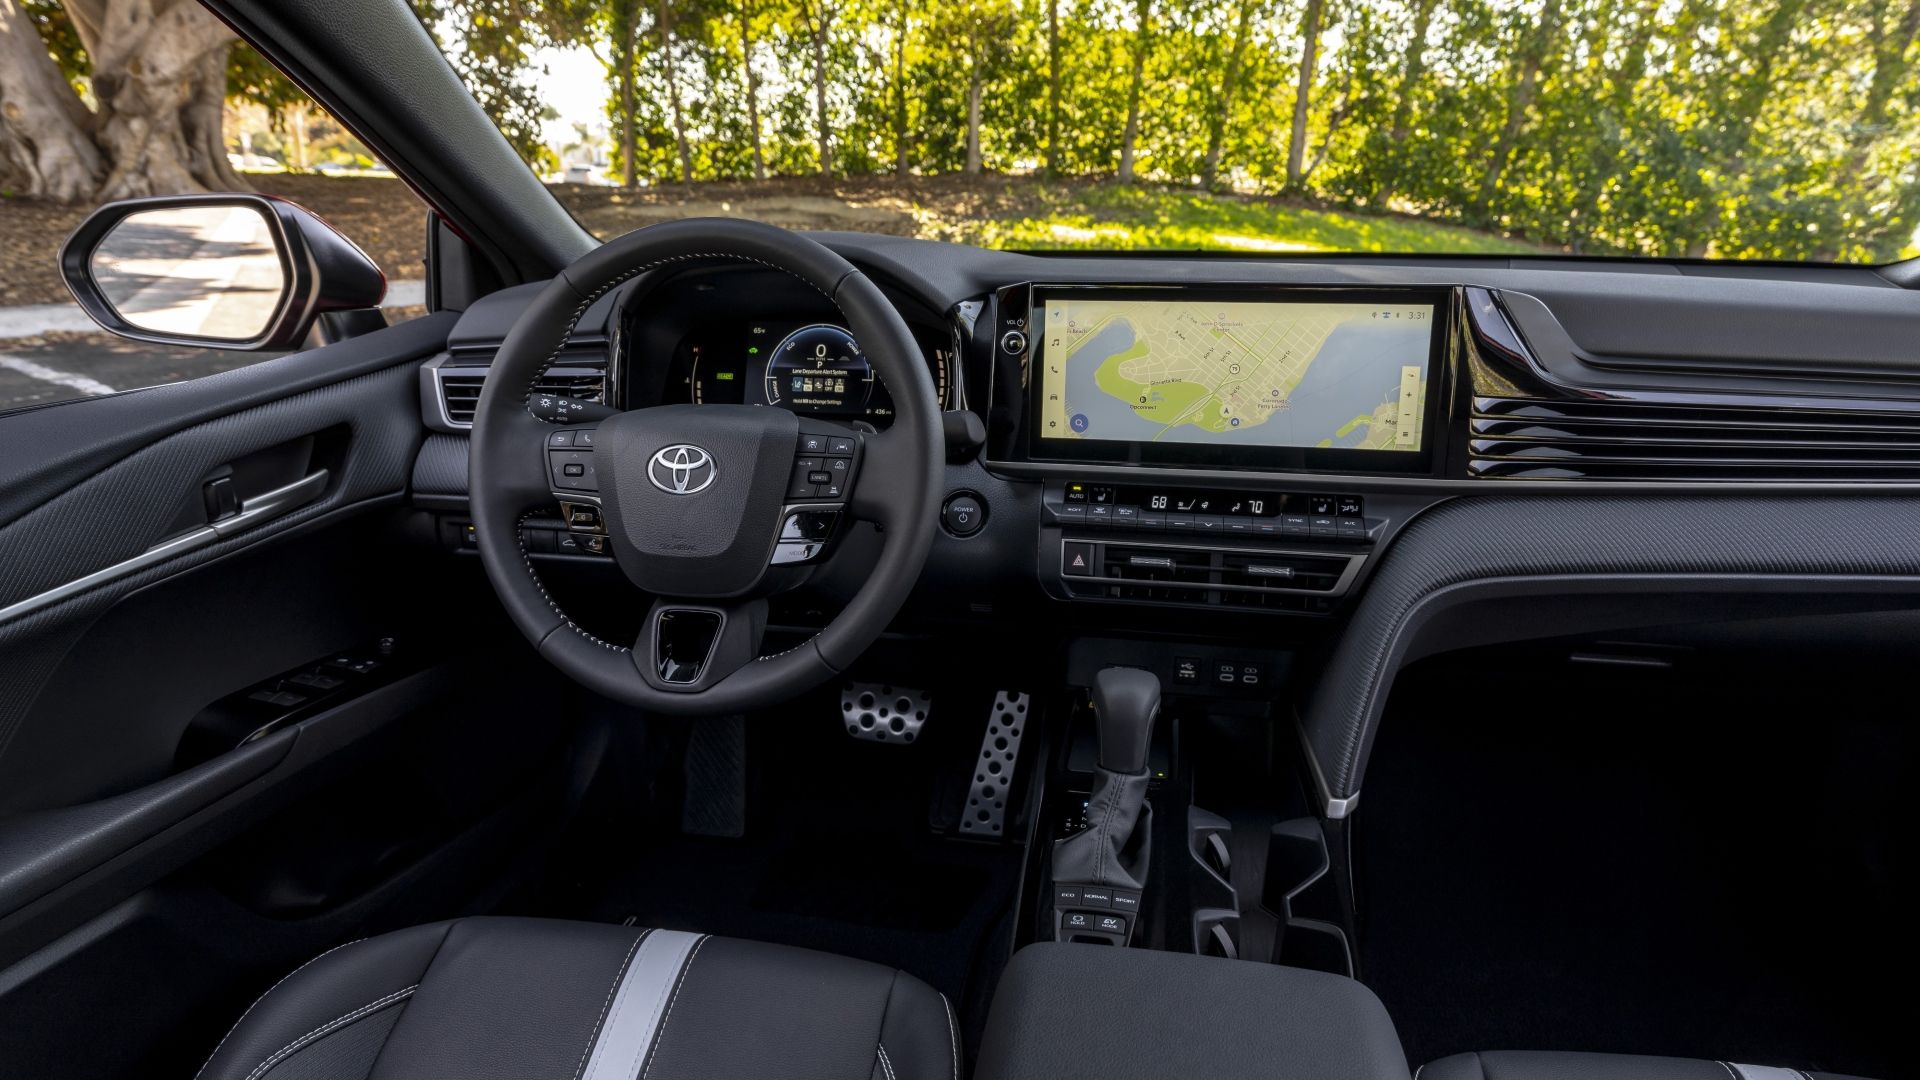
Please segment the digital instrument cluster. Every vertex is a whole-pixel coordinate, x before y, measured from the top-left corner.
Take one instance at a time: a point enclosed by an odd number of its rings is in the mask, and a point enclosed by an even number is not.
[[[699,327],[679,343],[674,362],[677,381],[684,387],[684,400],[696,404],[750,404],[782,407],[806,416],[842,422],[863,422],[877,430],[889,426],[895,413],[892,394],[848,329],[831,322],[789,321],[759,321]],[[950,348],[921,342],[942,407],[949,407]]]

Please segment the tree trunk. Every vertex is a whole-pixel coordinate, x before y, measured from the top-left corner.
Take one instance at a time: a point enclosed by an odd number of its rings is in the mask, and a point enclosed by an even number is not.
[[[672,17],[669,0],[659,0],[656,19],[662,52],[662,60],[679,165],[680,183],[689,185],[693,179],[693,169],[678,83],[678,75],[672,48]]]
[[[214,177],[218,182],[210,185],[218,190],[237,191],[251,190],[251,186],[236,171],[226,155],[223,126],[226,92],[227,48],[222,48],[203,59],[194,97],[183,110],[182,120],[189,156],[187,167],[197,177]]]
[[[1202,186],[1210,190],[1217,185],[1226,129],[1230,123],[1241,68],[1255,10],[1255,0],[1242,0],[1215,110],[1209,123],[1208,142],[1202,169]]]
[[[1509,95],[1507,114],[1496,143],[1484,169],[1472,206],[1475,219],[1484,220],[1489,213],[1495,193],[1527,121],[1528,114],[1537,95],[1541,70],[1555,38],[1558,18],[1558,0],[1546,0],[1531,40],[1519,60],[1519,75]]]
[[[1308,0],[1301,21],[1302,44],[1288,149],[1286,187],[1298,190],[1304,175],[1304,161],[1311,92],[1316,73],[1321,20],[1325,0]]]
[[[811,12],[810,27],[813,64],[813,78],[820,174],[824,179],[832,176],[832,159],[827,100],[826,46],[832,12],[827,6],[828,0],[813,0],[813,3],[803,4],[803,13]]]
[[[637,147],[637,95],[636,80],[638,13],[631,5],[619,5],[615,10],[613,31],[619,38],[615,52],[619,69],[618,78],[619,144],[622,163],[622,187],[635,190],[638,180]]]
[[[1396,179],[1394,171],[1398,164],[1395,159],[1409,132],[1412,104],[1425,70],[1427,55],[1427,41],[1432,19],[1438,0],[1420,0],[1415,9],[1407,63],[1398,85],[1388,131],[1389,151],[1386,174],[1370,202],[1375,206],[1385,210],[1395,193]]]
[[[897,7],[898,22],[893,39],[893,120],[896,162],[895,173],[897,179],[906,180],[910,172],[910,159],[908,133],[908,106],[905,76],[905,57],[909,26],[909,20],[906,0],[899,0]]]
[[[1144,78],[1144,67],[1150,44],[1151,24],[1151,0],[1136,0],[1136,24],[1128,96],[1128,110],[1123,134],[1117,179],[1122,183],[1130,183],[1134,180],[1136,149],[1140,123],[1140,102]]]
[[[964,173],[969,176],[978,176],[982,171],[981,136],[981,122],[984,76],[980,44],[976,42],[971,52],[967,104],[966,137]]]
[[[201,147],[191,147],[187,114],[209,94],[225,95],[224,55],[234,35],[196,0],[66,0],[66,7],[93,64],[92,84],[97,105],[95,139],[111,166],[95,195],[103,199],[226,188],[240,182],[230,168],[224,168],[224,146],[216,134],[212,139],[219,152],[209,153],[204,105],[199,123]]]
[[[753,64],[752,20],[755,13],[752,5],[743,5],[740,11],[742,48],[747,107],[754,173],[756,181],[763,181],[767,178],[758,98],[759,80]]]
[[[68,85],[45,48],[34,26],[14,0],[0,0],[0,192],[70,201],[86,198],[94,192],[105,167],[98,149],[89,138],[90,115]]]
[[[1059,0],[1048,0],[1047,27],[1048,96],[1047,105],[1045,171],[1049,176],[1057,175],[1060,168],[1059,147],[1061,80],[1059,28]]]
[[[286,111],[289,118],[284,120],[292,141],[290,166],[296,171],[305,172],[310,166],[307,149],[307,140],[309,117],[309,109],[303,104],[294,104],[287,107]]]

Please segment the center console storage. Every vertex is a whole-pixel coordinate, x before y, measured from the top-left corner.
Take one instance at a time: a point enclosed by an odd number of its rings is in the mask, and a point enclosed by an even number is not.
[[[995,994],[975,1076],[983,1080],[1408,1080],[1408,1069],[1395,1028],[1377,996],[1353,979],[1314,971],[1147,950],[1046,943],[1029,946],[1013,956]]]

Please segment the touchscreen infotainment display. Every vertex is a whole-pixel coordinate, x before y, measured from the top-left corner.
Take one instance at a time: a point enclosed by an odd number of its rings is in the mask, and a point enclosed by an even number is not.
[[[1131,298],[1063,291],[1036,294],[1039,369],[1036,436],[1043,440],[1146,444],[1202,446],[1221,449],[1284,448],[1388,452],[1420,452],[1435,336],[1435,303],[1336,301],[1267,301]]]

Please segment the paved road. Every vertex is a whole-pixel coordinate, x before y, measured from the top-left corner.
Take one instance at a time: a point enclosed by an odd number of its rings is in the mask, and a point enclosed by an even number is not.
[[[204,376],[270,359],[283,353],[252,353],[156,346],[124,340],[97,330],[77,307],[70,304],[0,308],[0,411],[139,388]],[[411,307],[421,304],[424,290],[419,281],[393,283],[385,307]]]

